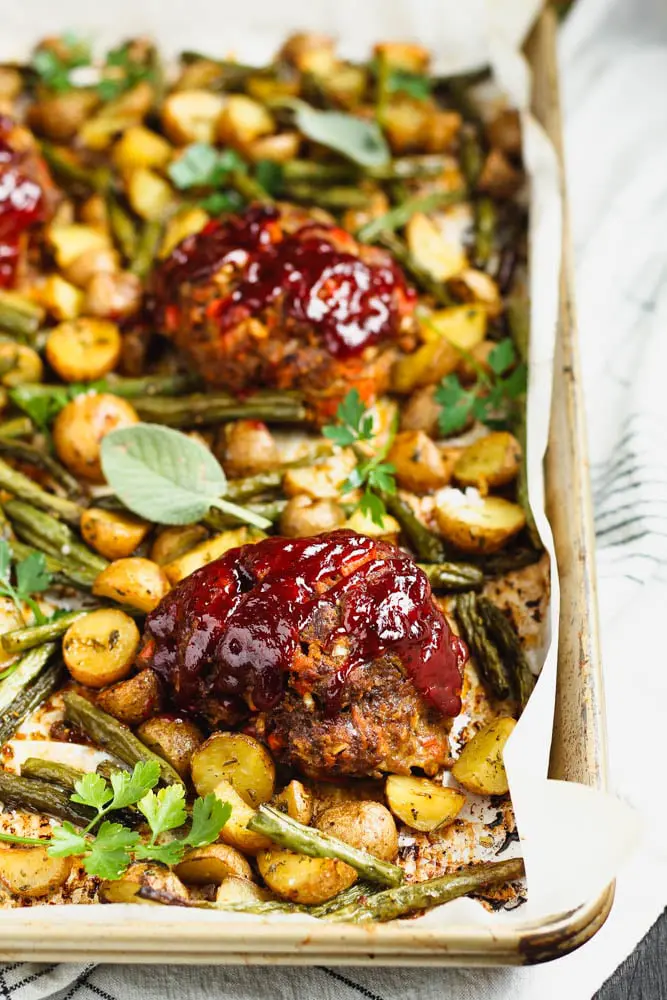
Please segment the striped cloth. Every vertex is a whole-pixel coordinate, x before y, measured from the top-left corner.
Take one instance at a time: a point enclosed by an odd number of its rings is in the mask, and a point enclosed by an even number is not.
[[[606,670],[612,788],[648,818],[645,846],[619,878],[616,907],[606,926],[583,950],[546,967],[522,970],[417,970],[378,969],[53,966],[14,964],[0,967],[0,1000],[135,1000],[227,998],[254,1000],[258,997],[385,1000],[455,996],[461,1000],[548,1000],[552,997],[588,1000],[645,933],[667,902],[667,855],[663,830],[667,829],[662,739],[667,678],[661,628],[667,610],[667,230],[667,7],[658,0],[580,0],[564,29],[562,42],[567,151],[575,246],[579,322],[588,413],[597,535],[603,651]]]

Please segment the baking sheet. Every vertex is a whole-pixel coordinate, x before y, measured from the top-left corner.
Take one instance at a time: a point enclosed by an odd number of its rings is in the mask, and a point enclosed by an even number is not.
[[[340,0],[335,4],[313,0],[305,7],[299,0],[284,0],[280,3],[248,0],[241,6],[225,0],[213,3],[202,0],[164,4],[156,0],[119,0],[109,5],[87,5],[81,0],[61,0],[58,5],[32,0],[4,12],[0,58],[22,58],[39,36],[72,28],[106,44],[135,33],[150,33],[168,53],[192,46],[219,53],[232,52],[244,60],[261,62],[267,59],[291,30],[319,30],[339,36],[344,54],[362,58],[379,38],[410,38],[423,42],[436,53],[436,68],[456,72],[490,62],[511,103],[522,109],[526,165],[531,178],[531,254],[530,281],[532,334],[528,410],[528,464],[531,501],[543,541],[552,558],[551,624],[556,635],[558,588],[551,535],[545,515],[542,461],[547,440],[561,251],[561,205],[557,159],[545,135],[527,110],[530,84],[527,66],[518,52],[524,33],[540,5],[536,0],[507,0],[501,5],[489,0],[488,10],[482,0],[414,0],[407,2],[380,0]],[[514,913],[490,914],[472,900],[458,900],[419,919],[420,923],[492,925],[495,921],[532,920],[573,908],[598,894],[612,877],[637,832],[633,816],[621,803],[598,791],[546,780],[554,706],[557,652],[554,639],[549,648],[538,685],[506,751],[511,793],[521,836],[520,852],[525,856],[529,882],[529,902]],[[217,920],[216,914],[178,910],[173,920]],[[146,909],[141,915],[162,922],[169,916]],[[59,914],[58,920],[69,919],[69,910]]]

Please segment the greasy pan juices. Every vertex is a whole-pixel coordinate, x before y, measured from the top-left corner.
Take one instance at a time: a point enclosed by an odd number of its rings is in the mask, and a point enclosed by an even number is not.
[[[144,902],[260,914],[302,913],[325,920],[386,922],[472,893],[487,908],[515,907],[524,897],[522,860],[509,847],[517,838],[503,760],[504,747],[533,689],[543,647],[549,568],[527,505],[524,451],[528,327],[525,188],[519,116],[499,97],[487,72],[451,78],[429,74],[429,52],[411,43],[379,43],[366,63],[345,62],[328,37],[301,34],[289,38],[269,65],[258,67],[190,52],[167,68],[149,40],[133,38],[96,60],[83,40],[69,34],[39,42],[28,64],[0,66],[0,741],[0,899],[3,904]]]

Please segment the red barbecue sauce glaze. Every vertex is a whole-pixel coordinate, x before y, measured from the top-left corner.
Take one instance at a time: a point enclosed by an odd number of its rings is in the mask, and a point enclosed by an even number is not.
[[[345,638],[349,654],[337,673],[332,675],[324,708],[329,715],[337,710],[349,671],[388,653],[398,657],[417,690],[447,717],[460,713],[461,669],[468,655],[464,643],[451,632],[443,615],[433,601],[428,579],[412,560],[393,546],[343,529],[323,535],[300,539],[270,538],[232,550],[192,574],[167,595],[147,620],[140,663],[153,668],[166,682],[178,707],[188,712],[200,712],[210,696],[226,702],[239,698],[255,710],[268,711],[281,700],[294,657],[299,652],[300,636],[318,607],[329,604],[341,611],[321,645],[329,651],[338,640]]]
[[[249,317],[261,315],[272,304],[278,304],[284,320],[305,324],[319,333],[326,348],[334,356],[344,358],[360,354],[365,348],[393,335],[399,324],[395,292],[399,288],[405,300],[411,301],[416,293],[406,285],[402,273],[393,263],[370,264],[336,247],[354,241],[344,230],[318,223],[308,223],[291,234],[283,234],[279,225],[280,211],[268,206],[253,206],[242,215],[208,223],[202,231],[185,239],[156,273],[153,290],[159,320],[168,330],[176,328],[180,320],[178,307],[173,304],[176,291],[183,283],[199,284],[207,281],[226,264],[240,269],[240,277],[231,293],[214,301],[208,308],[208,317],[218,322],[221,335]]]
[[[24,231],[35,223],[44,221],[44,194],[41,186],[20,168],[27,155],[14,149],[10,141],[14,123],[9,117],[0,114],[0,288],[10,288],[14,283],[19,254],[19,238]]]

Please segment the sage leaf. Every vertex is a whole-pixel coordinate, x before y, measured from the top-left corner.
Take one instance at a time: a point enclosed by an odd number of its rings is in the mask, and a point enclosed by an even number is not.
[[[383,134],[377,122],[363,120],[342,112],[316,110],[306,103],[295,98],[281,102],[293,109],[296,127],[308,138],[337,152],[363,167],[379,167],[387,165],[390,161],[390,151]]]
[[[160,425],[140,423],[110,432],[102,441],[101,452],[102,469],[108,483],[127,508],[143,518],[164,524],[179,525],[194,523],[204,517],[212,506],[229,506],[219,498],[226,493],[227,483],[225,473],[212,453],[201,443],[176,430]],[[270,521],[234,504],[234,516],[263,529],[270,527]]]

